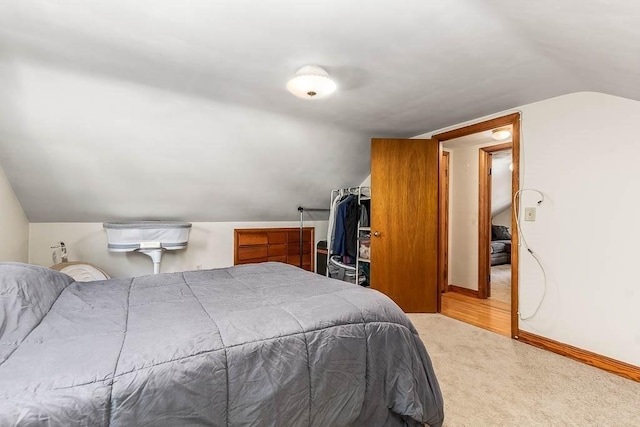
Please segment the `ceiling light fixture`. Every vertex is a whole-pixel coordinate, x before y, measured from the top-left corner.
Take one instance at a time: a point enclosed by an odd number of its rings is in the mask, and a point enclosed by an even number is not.
[[[495,140],[504,140],[510,137],[511,137],[511,133],[510,129],[506,128],[498,128],[500,129],[496,129],[492,130],[492,138]]]
[[[293,94],[298,97],[308,99],[316,99],[325,97],[333,93],[337,87],[335,82],[330,78],[328,73],[323,69],[317,66],[309,65],[301,68],[297,71],[296,76],[287,83],[287,89]]]

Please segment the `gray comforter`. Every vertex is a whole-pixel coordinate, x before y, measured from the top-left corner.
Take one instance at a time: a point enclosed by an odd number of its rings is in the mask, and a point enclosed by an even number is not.
[[[55,271],[22,264],[0,263],[0,426],[62,425],[177,425],[326,426],[441,425],[443,418],[442,397],[427,353],[412,324],[391,300],[375,291],[325,278],[288,265],[273,263],[76,284],[70,277]]]

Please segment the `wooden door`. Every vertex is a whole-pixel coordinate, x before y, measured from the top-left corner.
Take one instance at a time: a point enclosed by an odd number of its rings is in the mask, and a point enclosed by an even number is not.
[[[384,293],[394,300],[405,312],[436,312],[438,307],[438,177],[439,145],[437,140],[402,139],[373,139],[371,149],[371,232],[371,287]]]

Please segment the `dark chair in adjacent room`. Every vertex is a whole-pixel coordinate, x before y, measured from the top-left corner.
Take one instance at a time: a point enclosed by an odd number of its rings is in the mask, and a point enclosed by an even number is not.
[[[492,266],[511,263],[511,236],[507,227],[499,225],[492,225],[491,257],[491,264]]]

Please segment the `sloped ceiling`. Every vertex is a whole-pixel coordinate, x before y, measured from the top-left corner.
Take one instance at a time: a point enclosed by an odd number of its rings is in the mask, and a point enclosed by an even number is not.
[[[628,1],[554,1],[516,2],[505,0],[399,1],[287,0],[172,1],[168,0],[4,1],[0,1],[0,162],[31,222],[120,220],[127,219],[181,219],[195,221],[296,220],[298,206],[325,207],[331,188],[359,184],[369,173],[369,138],[376,136],[407,137],[508,108],[575,91],[598,91],[640,100],[639,84],[640,3]],[[285,91],[285,83],[299,67],[309,64],[321,65],[338,81],[339,89],[334,97],[313,101],[299,100]]]

